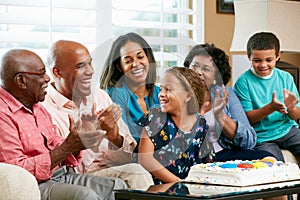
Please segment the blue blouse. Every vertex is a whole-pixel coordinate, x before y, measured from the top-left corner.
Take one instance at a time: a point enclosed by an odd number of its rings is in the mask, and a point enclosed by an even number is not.
[[[139,142],[141,133],[143,127],[136,124],[141,117],[143,117],[144,113],[141,109],[137,101],[138,97],[130,90],[125,82],[123,82],[121,87],[109,88],[107,91],[108,93],[111,97],[112,101],[121,106],[122,110],[122,117],[124,121],[127,125],[130,131],[130,132],[136,141]],[[160,94],[160,89],[158,86],[154,86],[153,96],[146,96],[144,99],[146,103],[147,109],[148,110],[155,108],[160,107],[160,103],[158,97],[159,92]]]
[[[162,112],[159,108],[151,110],[149,114],[140,120],[139,124],[145,127],[146,131],[154,146],[154,156],[156,160],[157,160],[171,172],[178,177],[182,179],[186,178],[190,169],[190,167],[196,164],[202,163],[213,162],[213,148],[211,143],[206,135],[208,131],[208,126],[206,121],[204,117],[197,114],[197,121],[189,132],[184,132],[178,128],[169,115],[169,114]]]

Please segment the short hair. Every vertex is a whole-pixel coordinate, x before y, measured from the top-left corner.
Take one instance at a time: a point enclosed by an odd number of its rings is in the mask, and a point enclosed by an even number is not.
[[[275,49],[275,53],[277,57],[279,54],[280,48],[280,44],[279,40],[276,36],[276,35],[270,32],[260,32],[256,33],[250,37],[247,43],[247,54],[249,59],[253,50],[266,50]]]
[[[205,86],[202,81],[198,74],[189,68],[181,67],[174,66],[167,69],[164,73],[165,74],[170,73],[174,74],[181,83],[185,90],[189,92],[191,92],[192,98],[190,102],[188,104],[188,113],[191,114],[198,113],[203,104],[204,100],[205,90]]]
[[[185,59],[183,65],[188,68],[189,68],[190,65],[194,57],[199,55],[204,56],[211,57],[213,61],[214,66],[218,69],[219,73],[217,71],[216,74],[216,80],[218,85],[222,85],[222,84],[226,85],[229,81],[231,77],[231,67],[229,63],[229,58],[226,54],[222,49],[218,48],[213,44],[206,43],[204,44],[198,44],[193,47],[188,54]]]
[[[28,51],[24,49],[11,49],[4,54],[1,61],[1,70],[0,74],[1,80],[3,85],[6,85],[8,80],[12,79],[19,70],[18,67],[26,64],[26,60],[22,54],[22,52]]]

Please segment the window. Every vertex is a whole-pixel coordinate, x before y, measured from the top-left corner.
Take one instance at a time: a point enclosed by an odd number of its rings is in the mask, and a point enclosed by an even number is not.
[[[204,41],[203,36],[203,2],[198,0],[197,1],[181,0],[156,0],[146,1],[132,0],[128,1],[120,0],[112,0],[112,35],[115,36],[131,31],[136,32],[143,36],[153,49],[160,69],[171,66],[177,65],[181,66],[184,58],[191,47],[197,42],[199,43]]]
[[[95,54],[97,60],[103,61],[110,47],[111,41],[117,36],[132,31],[139,33],[146,39],[155,52],[155,56],[161,70],[166,66],[182,65],[183,60],[190,48],[196,43],[202,43],[204,40],[203,20],[204,12],[204,0],[153,0],[149,1],[131,0],[36,0],[32,1],[24,0],[0,0],[0,57],[8,50],[12,48],[26,48],[32,50],[38,54],[45,60],[48,49],[51,43],[60,39],[66,39],[78,41],[87,46],[92,53],[96,48],[101,49],[101,54]]]
[[[32,1],[24,0],[0,0],[0,54],[1,56],[8,50],[12,48],[24,48],[29,49],[39,54],[44,59],[46,59],[46,54],[50,44],[59,39],[68,39],[80,41],[90,48],[95,47],[96,37],[96,17],[95,0],[91,0],[87,1],[83,0],[36,0]]]

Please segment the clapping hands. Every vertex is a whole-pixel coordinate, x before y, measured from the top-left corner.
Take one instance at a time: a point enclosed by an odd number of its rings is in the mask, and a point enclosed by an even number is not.
[[[274,111],[277,111],[283,114],[288,114],[288,111],[292,110],[296,105],[299,101],[295,95],[296,94],[294,94],[288,90],[284,89],[283,91],[284,97],[284,103],[279,102],[276,97],[276,92],[274,92],[272,98],[272,102],[270,103]]]
[[[103,131],[104,129],[107,133],[107,138],[112,141],[116,139],[119,136],[118,125],[117,123],[120,118],[122,114],[122,110],[120,106],[116,104],[113,103],[105,109],[102,110],[98,112],[97,113],[99,124],[99,125]]]
[[[286,107],[287,111],[290,111],[294,109],[299,101],[299,100],[294,93],[293,93],[288,90],[284,89],[284,103]]]
[[[227,105],[228,99],[228,91],[227,91],[225,86],[223,85],[222,84],[223,95],[224,93],[223,97],[221,97],[220,92],[218,89],[216,90],[215,97],[213,104],[214,113],[217,119],[218,118],[224,117],[224,115],[225,115],[223,111],[223,110],[226,105]]]
[[[82,148],[79,150],[91,148],[94,152],[98,152],[98,149],[99,145],[104,137],[105,137],[106,131],[102,130],[101,129],[98,121],[98,117],[96,111],[95,112],[96,107],[94,103],[92,107],[91,113],[83,113],[78,121],[75,124],[73,117],[69,116],[70,126],[70,133],[68,137],[75,137],[75,140],[77,142],[73,145],[80,145],[76,143],[81,143]]]

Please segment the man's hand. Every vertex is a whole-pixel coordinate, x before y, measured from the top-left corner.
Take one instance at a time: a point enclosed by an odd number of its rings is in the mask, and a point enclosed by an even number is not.
[[[67,157],[71,154],[75,156],[77,156],[78,155],[80,151],[85,149],[90,148],[95,152],[97,152],[100,143],[105,136],[105,132],[100,130],[96,130],[90,131],[90,129],[86,129],[89,127],[88,124],[93,124],[96,122],[92,122],[87,119],[89,118],[83,117],[85,118],[79,121],[80,122],[75,123],[74,118],[70,115],[68,115],[70,124],[69,129],[70,132],[63,143],[59,146],[50,152],[51,162],[51,169],[52,169],[60,163]],[[83,130],[88,132],[79,132],[79,130]]]
[[[96,108],[95,102],[92,107],[91,113],[86,113],[82,114],[80,120],[76,123],[77,131],[78,129],[78,134],[84,146],[91,149],[95,152],[99,152],[99,146],[102,140],[105,136],[106,132],[105,130],[101,130],[101,128],[98,121],[96,111],[95,112]]]
[[[99,124],[102,130],[104,130],[107,132],[106,135],[107,139],[113,143],[115,145],[119,147],[121,147],[123,142],[123,139],[119,133],[118,121],[122,115],[122,110],[120,106],[116,104],[113,103],[105,109],[102,110],[97,113]]]
[[[118,129],[118,125],[117,123],[120,118],[122,114],[122,110],[119,105],[115,104],[112,104],[105,109],[104,109],[99,112],[98,113],[98,119],[101,129],[107,131],[107,136],[110,137],[116,137],[118,133],[118,130],[116,133],[116,129]]]

